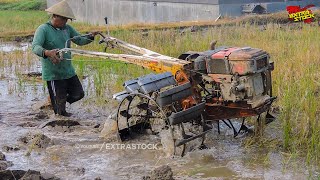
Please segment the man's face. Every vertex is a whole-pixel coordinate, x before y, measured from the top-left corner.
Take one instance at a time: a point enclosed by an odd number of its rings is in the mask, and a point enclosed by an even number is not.
[[[60,28],[61,28],[65,26],[68,20],[68,18],[62,16],[56,15],[54,15],[53,19],[53,23],[55,27]]]

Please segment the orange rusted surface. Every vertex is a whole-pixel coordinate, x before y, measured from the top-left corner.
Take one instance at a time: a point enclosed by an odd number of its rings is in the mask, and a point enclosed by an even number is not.
[[[248,47],[244,48],[240,48],[236,51],[235,51],[230,54],[229,55],[228,59],[232,61],[236,61],[241,60],[239,61],[247,60],[251,60],[255,59],[260,56],[263,55],[267,54],[266,52],[260,49]]]
[[[242,75],[248,73],[246,72],[250,71],[250,67],[248,67],[248,61],[238,61],[235,63],[230,65],[233,65],[231,71],[233,73],[237,73]]]
[[[184,84],[190,81],[189,80],[189,79],[187,75],[184,71],[180,70],[175,73],[175,78],[177,82],[179,85]]]
[[[210,103],[206,103],[206,119],[211,120],[218,120],[227,119],[238,118],[254,116],[258,115],[270,108],[271,104],[266,104],[254,109],[247,107],[249,106],[233,103],[234,104],[225,105]]]
[[[208,74],[208,76],[210,76],[215,82],[220,83],[223,81],[231,82],[231,80],[232,76],[224,74]]]
[[[211,56],[212,59],[223,59],[227,56],[229,56],[232,52],[241,49],[237,47],[233,47],[231,48],[225,49],[220,51],[216,53]]]
[[[191,108],[191,101],[188,97],[187,99],[182,100],[181,105],[182,103],[182,107],[184,110],[189,108],[190,106]]]

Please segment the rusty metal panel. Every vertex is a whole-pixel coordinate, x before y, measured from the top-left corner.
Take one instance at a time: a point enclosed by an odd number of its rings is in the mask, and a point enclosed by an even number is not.
[[[232,74],[234,74],[238,73],[240,75],[244,75],[249,73],[253,73],[254,71],[254,61],[229,61],[230,66],[230,70]]]
[[[188,122],[194,119],[195,118],[199,117],[205,108],[205,102],[202,102],[186,110],[178,112],[177,113],[173,112],[168,118],[171,125],[175,125],[184,122]]]
[[[231,82],[232,76],[233,75],[219,74],[208,74],[209,78],[210,76],[214,81],[219,83],[224,82]]]
[[[223,49],[218,52],[214,54],[209,58],[206,59],[206,63],[207,69],[208,74],[231,74],[236,75],[234,74],[244,75],[261,72],[267,70],[269,67],[269,54],[262,50],[254,48],[248,47],[243,48],[231,47],[232,48]]]
[[[237,47],[229,47],[231,48],[224,49],[216,53],[211,56],[212,59],[225,59],[225,57],[229,56],[232,52],[241,49]]]
[[[255,59],[260,56],[267,54],[266,52],[260,49],[248,47],[243,47],[245,48],[240,48],[234,51],[230,52],[229,56],[228,54],[228,59],[231,60],[246,60]]]
[[[206,113],[206,117],[204,117],[208,120],[214,120],[229,119],[246,117],[255,116],[260,114],[268,110],[270,107],[275,98],[273,97],[263,104],[257,107],[253,108],[249,107],[252,106],[245,103],[242,104],[241,102],[237,103],[232,103],[225,105],[206,103],[205,111]]]
[[[173,87],[173,88],[167,90],[160,93],[156,101],[162,107],[166,105],[170,104],[174,102],[179,101],[182,99],[192,95],[191,83],[187,83],[182,85],[181,85]]]
[[[138,78],[138,83],[140,87],[140,91],[146,94],[150,93],[151,92],[157,91],[164,87],[177,84],[173,76],[170,72],[165,72],[165,73],[154,75],[156,74],[151,74]]]

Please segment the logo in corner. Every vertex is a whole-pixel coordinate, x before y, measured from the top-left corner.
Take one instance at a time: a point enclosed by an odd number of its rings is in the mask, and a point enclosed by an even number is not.
[[[287,11],[289,14],[288,16],[290,21],[297,22],[305,21],[303,22],[305,23],[311,23],[315,17],[315,15],[311,12],[313,11],[308,9],[316,6],[314,5],[308,5],[300,9],[300,6],[287,6]]]

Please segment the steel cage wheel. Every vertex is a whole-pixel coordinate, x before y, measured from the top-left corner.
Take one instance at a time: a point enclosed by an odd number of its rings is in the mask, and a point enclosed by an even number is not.
[[[124,117],[126,126],[129,134],[132,134],[131,128],[137,121],[132,119],[137,118],[146,118],[138,120],[142,123],[149,123],[151,127],[151,131],[155,134],[159,134],[161,138],[161,143],[163,146],[166,154],[182,156],[185,150],[185,145],[177,147],[175,146],[175,142],[177,138],[176,128],[171,125],[168,120],[167,115],[165,111],[152,97],[144,94],[138,93],[131,93],[125,98],[121,101],[118,107],[116,119],[118,130],[118,134],[121,138],[119,122],[122,117]],[[167,134],[167,136],[163,136],[163,134]],[[141,107],[140,105],[145,106]]]

